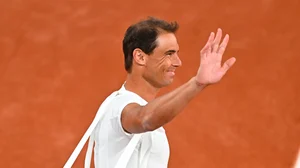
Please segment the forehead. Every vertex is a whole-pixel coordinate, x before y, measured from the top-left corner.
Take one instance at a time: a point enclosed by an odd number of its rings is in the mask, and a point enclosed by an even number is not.
[[[161,50],[179,50],[179,46],[175,34],[171,33],[164,33],[159,35],[156,41],[157,42],[157,46],[156,49]]]

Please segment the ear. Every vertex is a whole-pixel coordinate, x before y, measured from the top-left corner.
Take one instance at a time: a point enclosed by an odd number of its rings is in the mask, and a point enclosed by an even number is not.
[[[136,64],[143,66],[146,64],[146,55],[141,49],[137,48],[135,50],[134,48],[133,55],[133,59]]]

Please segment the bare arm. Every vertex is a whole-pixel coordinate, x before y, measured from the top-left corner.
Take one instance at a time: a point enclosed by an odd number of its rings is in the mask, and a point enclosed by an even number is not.
[[[121,119],[123,127],[127,132],[134,133],[138,133],[155,130],[156,129],[171,121],[174,117],[178,115],[184,108],[206,85],[198,85],[195,80],[195,78],[193,78],[178,88],[166,94],[155,99],[149,103],[145,106],[141,106],[137,104],[130,104],[126,106],[123,110]]]
[[[211,34],[207,43],[201,51],[201,62],[196,76],[189,80],[189,81],[178,88],[162,96],[157,98],[143,107],[137,104],[130,104],[126,106],[123,110],[121,117],[121,122],[123,127],[127,132],[134,133],[140,133],[154,130],[160,127],[169,122],[182,111],[191,100],[203,89],[210,84],[217,83],[224,76],[227,71],[235,62],[235,58],[232,58],[226,61],[222,67],[221,64],[221,60],[229,39],[227,34],[219,47],[219,44],[221,40],[222,33],[220,28],[215,38],[214,33]]]

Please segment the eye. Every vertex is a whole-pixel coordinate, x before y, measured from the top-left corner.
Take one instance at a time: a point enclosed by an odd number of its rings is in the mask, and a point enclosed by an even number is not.
[[[167,56],[171,56],[175,53],[171,52],[166,53]]]

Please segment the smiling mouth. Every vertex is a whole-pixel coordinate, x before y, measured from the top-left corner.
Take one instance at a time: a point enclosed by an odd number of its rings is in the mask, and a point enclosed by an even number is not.
[[[170,76],[175,76],[175,71],[167,71],[167,74]]]

